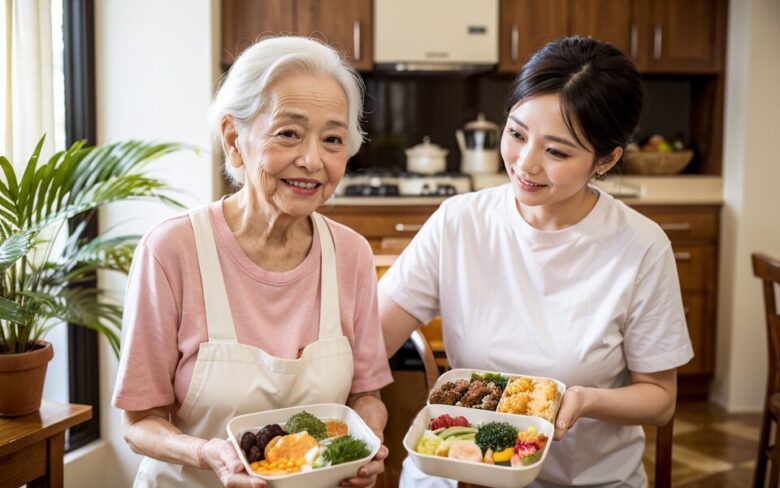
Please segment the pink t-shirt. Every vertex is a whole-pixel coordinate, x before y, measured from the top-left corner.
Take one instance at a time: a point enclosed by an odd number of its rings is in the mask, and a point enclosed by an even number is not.
[[[137,249],[128,281],[123,322],[122,354],[113,399],[113,406],[126,410],[141,410],[172,405],[175,412],[184,401],[190,383],[200,344],[208,341],[201,279],[192,226],[186,214],[167,219],[155,227],[142,239]],[[239,343],[258,347],[277,357],[295,359],[305,346],[317,340],[320,302],[320,246],[316,231],[310,252],[296,268],[283,272],[269,272],[254,264],[243,252],[224,218],[221,200],[210,205],[210,213],[221,267]],[[342,330],[350,342],[354,359],[354,373],[351,392],[358,393],[380,389],[392,381],[385,350],[377,307],[376,278],[371,249],[365,239],[351,229],[326,218],[335,245]]]

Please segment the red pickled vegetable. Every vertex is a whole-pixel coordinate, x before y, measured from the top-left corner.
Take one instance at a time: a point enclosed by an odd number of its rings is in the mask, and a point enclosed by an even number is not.
[[[430,430],[437,430],[441,428],[447,428],[456,426],[469,427],[469,422],[464,416],[452,417],[448,414],[444,414],[431,420],[430,425]]]

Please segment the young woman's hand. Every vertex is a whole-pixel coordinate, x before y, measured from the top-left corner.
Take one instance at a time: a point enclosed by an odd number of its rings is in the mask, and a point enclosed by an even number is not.
[[[234,447],[230,442],[223,439],[213,438],[204,443],[199,447],[198,452],[199,458],[203,467],[212,469],[217,475],[224,486],[230,488],[267,488],[266,482],[260,479],[249,476],[244,470],[243,466]]]
[[[561,440],[569,429],[575,424],[577,420],[587,412],[590,404],[590,399],[588,393],[588,389],[580,386],[572,386],[566,390],[562,398],[560,406],[555,423],[554,440]]]
[[[388,455],[388,450],[386,446],[382,445],[375,456],[370,463],[360,468],[357,476],[343,481],[340,484],[341,487],[368,487],[373,486],[376,481],[377,476],[384,471],[384,460]]]

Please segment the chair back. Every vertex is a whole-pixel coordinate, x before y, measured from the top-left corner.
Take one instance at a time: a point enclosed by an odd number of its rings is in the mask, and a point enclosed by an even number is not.
[[[665,425],[657,428],[656,437],[655,481],[653,485],[657,488],[671,488],[671,482],[672,450],[673,430],[673,418]],[[435,359],[433,351],[422,331],[418,327],[411,336],[411,340],[422,360],[425,371],[426,381],[429,391],[433,388],[439,375],[439,369]]]
[[[768,355],[768,398],[774,393],[780,391],[780,371],[778,367],[780,360],[780,318],[778,314],[775,290],[775,286],[780,284],[780,262],[762,253],[752,253],[752,259],[753,271],[755,276],[761,279],[762,283],[767,331]]]
[[[780,407],[776,406],[780,395],[780,368],[778,364],[780,360],[780,318],[777,307],[775,288],[780,282],[780,261],[761,253],[753,253],[751,256],[754,275],[762,281],[768,349],[767,389],[763,408],[758,451],[753,483],[755,488],[761,488],[765,486],[767,466],[770,462],[770,486],[775,487],[780,486],[780,452],[777,447],[780,436]],[[771,432],[774,426],[777,430],[775,442],[771,438]]]

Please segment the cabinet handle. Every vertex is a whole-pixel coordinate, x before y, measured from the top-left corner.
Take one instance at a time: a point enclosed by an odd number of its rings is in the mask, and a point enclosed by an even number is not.
[[[517,24],[513,23],[511,27],[511,47],[510,45],[511,53],[511,62],[513,63],[517,62],[518,58],[518,53],[519,33]]]
[[[654,61],[658,61],[661,59],[662,49],[662,28],[661,24],[656,24],[654,31]]]
[[[360,43],[361,37],[360,21],[356,20],[353,25],[353,45],[354,59],[359,62],[361,58],[361,47]]]
[[[660,225],[663,230],[668,231],[676,231],[691,230],[692,226],[689,222],[673,222],[671,223],[661,223]]]
[[[632,23],[630,31],[630,58],[635,61],[637,56],[638,31],[636,23]]]
[[[675,260],[682,261],[689,261],[691,258],[691,253],[689,252],[673,252]]]
[[[412,224],[396,223],[394,227],[396,232],[414,232],[418,231],[422,228],[422,224]]]

